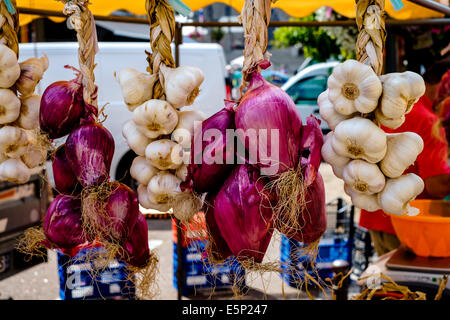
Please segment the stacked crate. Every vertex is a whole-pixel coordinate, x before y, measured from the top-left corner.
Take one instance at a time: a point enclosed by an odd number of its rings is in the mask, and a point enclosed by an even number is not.
[[[204,221],[204,213],[199,212],[194,220],[201,223],[190,224],[189,230],[184,226],[181,227],[181,248],[178,247],[178,242],[177,225],[174,219],[172,222],[173,240],[173,285],[177,290],[180,281],[181,285],[181,291],[184,296],[195,294],[196,291],[231,288],[236,285],[243,288],[245,285],[245,271],[239,263],[230,258],[223,263],[219,264],[215,264],[209,263],[204,254],[204,250],[208,242],[206,230],[206,225]],[[180,275],[178,268],[180,262],[182,264]],[[181,257],[178,255],[181,251]]]

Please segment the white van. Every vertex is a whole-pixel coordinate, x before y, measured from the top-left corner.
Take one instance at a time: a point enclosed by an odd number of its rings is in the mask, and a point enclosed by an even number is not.
[[[98,102],[99,108],[106,104],[105,112],[107,118],[103,125],[112,133],[115,140],[115,152],[111,169],[111,179],[122,181],[127,184],[131,184],[131,178],[128,173],[131,163],[135,156],[126,143],[122,135],[122,127],[124,123],[132,118],[132,114],[125,106],[119,85],[114,78],[114,73],[126,67],[131,67],[145,72],[147,65],[145,50],[150,51],[150,43],[140,42],[99,42],[99,51],[96,56],[95,81],[99,88],[98,95]],[[201,110],[207,116],[212,115],[223,107],[223,101],[226,97],[225,79],[226,75],[226,64],[223,49],[219,44],[187,43],[180,46],[180,65],[187,65],[199,67],[204,73],[205,79],[202,85],[200,94],[193,105],[185,108]],[[39,57],[46,53],[49,59],[49,67],[36,90],[36,94],[42,94],[46,87],[55,81],[70,80],[75,77],[72,70],[64,68],[65,64],[78,68],[78,58],[77,54],[78,46],[77,42],[54,42],[50,43],[32,43],[20,44],[20,62],[30,57]],[[48,176],[52,182],[51,169]]]

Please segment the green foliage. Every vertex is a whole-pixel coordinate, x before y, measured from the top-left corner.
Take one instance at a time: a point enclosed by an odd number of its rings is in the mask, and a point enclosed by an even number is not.
[[[273,44],[278,48],[286,48],[298,44],[302,45],[304,55],[318,61],[325,61],[331,58],[338,59],[345,59],[354,58],[355,54],[354,49],[354,44],[356,41],[356,36],[357,32],[351,28],[341,28],[339,29],[327,27],[279,27],[274,32],[274,39]],[[291,19],[291,21],[314,21],[318,20],[318,13],[314,13],[304,18]],[[353,41],[351,49],[345,42],[349,40]],[[338,16],[334,13],[333,20]]]

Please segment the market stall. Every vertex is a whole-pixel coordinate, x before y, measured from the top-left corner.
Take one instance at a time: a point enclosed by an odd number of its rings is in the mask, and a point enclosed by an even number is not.
[[[267,28],[271,26],[316,24],[286,22],[270,23],[270,1],[225,1],[242,12],[245,41],[242,96],[239,101],[228,101],[220,112],[207,119],[181,108],[194,102],[204,76],[196,68],[178,67],[182,26],[224,26],[237,25],[230,23],[192,23],[176,24],[170,3],[146,1],[145,11],[134,1],[120,7],[134,13],[148,15],[148,22],[133,18],[104,17],[114,10],[97,0],[89,9],[80,1],[78,9],[69,10],[66,2],[64,15],[77,14],[71,21],[77,32],[80,47],[79,56],[81,73],[74,82],[81,86],[80,97],[83,118],[80,123],[67,125],[67,130],[60,132],[60,122],[52,126],[52,117],[40,121],[41,129],[55,139],[69,134],[64,155],[68,157],[74,183],[67,186],[68,173],[64,172],[52,214],[62,215],[57,204],[75,191],[77,183],[81,184],[81,204],[71,204],[63,210],[81,211],[82,222],[79,237],[75,244],[57,241],[54,234],[51,240],[45,231],[46,247],[62,249],[74,257],[81,248],[100,245],[106,248],[109,255],[122,258],[135,267],[130,269],[133,274],[144,278],[145,286],[137,286],[141,290],[147,290],[154,274],[156,260],[146,248],[145,253],[133,251],[134,242],[126,236],[138,226],[134,207],[126,212],[125,220],[135,222],[125,226],[111,226],[116,214],[114,201],[127,208],[137,201],[144,207],[164,212],[172,209],[176,219],[179,299],[183,290],[182,227],[195,234],[200,229],[193,225],[197,212],[204,211],[207,215],[199,222],[207,226],[199,231],[208,233],[209,246],[202,250],[209,260],[218,265],[231,256],[248,272],[280,271],[278,260],[269,265],[262,262],[273,229],[306,245],[302,249],[315,260],[319,241],[326,229],[324,189],[318,169],[322,158],[332,166],[337,177],[342,178],[349,187],[346,191],[355,206],[372,211],[379,208],[397,215],[418,213],[407,203],[423,190],[423,181],[410,175],[403,176],[404,169],[412,163],[420,152],[420,140],[413,137],[407,142],[418,149],[404,159],[405,165],[394,173],[389,170],[389,161],[400,162],[393,142],[390,146],[378,125],[400,120],[422,93],[420,79],[411,79],[409,83],[419,92],[410,96],[402,114],[378,105],[378,100],[388,91],[379,80],[383,70],[383,52],[387,25],[410,23],[449,23],[441,14],[407,2],[402,10],[394,10],[390,2],[386,2],[386,11],[393,19],[438,18],[421,21],[384,21],[384,1],[358,2],[356,13],[354,5],[341,1],[332,4],[336,11],[355,20],[328,24],[333,25],[357,24],[360,33],[356,44],[358,60],[349,60],[336,67],[328,82],[332,84],[319,103],[324,119],[334,131],[324,140],[317,121],[312,115],[303,126],[290,100],[283,91],[267,84],[259,73],[270,65],[267,49]],[[104,20],[131,21],[150,24],[151,53],[147,53],[148,73],[137,73],[133,70],[122,70],[117,76],[129,111],[133,113],[133,119],[124,130],[127,143],[139,155],[131,168],[140,184],[137,194],[108,180],[108,165],[111,149],[108,145],[108,133],[102,129],[96,99],[97,88],[92,72],[95,66],[95,40],[92,21],[103,16]],[[282,130],[281,157],[268,164],[261,160],[268,156],[257,151],[255,164],[246,154],[237,155],[244,162],[237,165],[184,162],[186,158],[195,159],[195,149],[185,152],[195,141],[193,121],[203,121],[203,126],[224,133],[228,129]],[[282,9],[294,16],[305,16],[323,4],[319,2],[309,5],[297,2],[278,1],[274,6]],[[38,7],[17,1],[23,12],[54,16],[61,15],[47,10],[42,0]],[[82,134],[106,137],[87,151],[79,146]],[[96,161],[105,165],[107,171],[88,166],[93,151],[102,157]],[[404,202],[389,201],[392,194],[402,188],[400,182],[418,186],[393,197]],[[200,153],[209,148],[227,155],[225,139],[222,144],[203,145]],[[271,169],[274,162],[284,164],[274,172],[261,175],[254,169]],[[212,1],[192,1],[191,9],[207,5]],[[128,193],[129,202],[112,196],[116,192]],[[244,138],[243,143],[248,151],[254,141]],[[312,281],[321,286],[314,278],[303,275],[301,282]],[[174,57],[169,47],[173,40],[176,46]],[[22,21],[27,22],[34,18],[24,14]],[[311,213],[309,224],[305,220],[305,212]],[[185,114],[188,119],[183,126],[180,120]],[[302,150],[309,150],[309,156],[301,156]],[[364,101],[357,101],[359,93],[364,95]],[[371,151],[365,150],[370,137]],[[360,85],[369,81],[367,91]],[[437,10],[448,14],[447,10],[438,6]],[[88,126],[98,131],[89,134]],[[246,199],[256,199],[256,203],[248,203]],[[61,166],[68,159],[58,159]],[[291,269],[280,273],[293,273]]]

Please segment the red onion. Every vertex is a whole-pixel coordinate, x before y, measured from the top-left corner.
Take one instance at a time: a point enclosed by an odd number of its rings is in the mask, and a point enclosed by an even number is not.
[[[40,106],[40,126],[41,130],[49,134],[50,139],[54,139],[62,137],[68,134],[80,124],[81,119],[85,114],[85,104],[83,98],[83,88],[81,82],[81,73],[78,73],[76,78],[70,81],[58,81],[53,83],[47,87],[42,96]],[[65,67],[72,68],[67,66]],[[73,68],[72,69],[79,71]]]
[[[326,230],[327,225],[326,214],[325,189],[323,179],[319,172],[315,179],[308,189],[306,195],[306,207],[304,208],[299,216],[299,225],[303,227],[296,232],[286,234],[288,237],[304,243],[309,244],[320,239]]]
[[[272,208],[270,202],[270,196],[267,192],[263,190],[265,184],[262,179],[257,170],[249,165],[243,164],[235,168],[217,195],[215,202],[214,213],[218,227],[222,236],[225,240],[233,255],[239,260],[249,258],[253,258],[256,263],[262,262],[265,253],[271,239],[272,219]]]
[[[209,118],[202,122],[201,131],[197,130],[194,135],[191,146],[191,157],[188,169],[187,183],[183,183],[182,187],[187,187],[192,189],[197,192],[206,192],[217,191],[222,185],[234,166],[234,152],[227,152],[226,137],[226,129],[234,129],[234,115],[233,104],[226,102],[227,106]],[[222,135],[222,139],[217,141],[213,138],[204,141],[206,131],[214,129],[218,130]],[[221,154],[221,164],[214,161],[216,154]]]
[[[254,159],[250,158],[250,164],[257,162],[259,167],[263,167],[271,171],[271,175],[280,174],[291,168],[295,168],[299,161],[302,125],[302,121],[294,103],[288,95],[281,89],[276,86],[269,83],[257,72],[253,72],[250,76],[248,90],[241,99],[237,109],[235,119],[236,129],[241,129],[245,132],[249,132],[253,129],[256,135],[255,138],[243,137],[241,132],[238,131],[238,135],[249,151],[255,150],[256,154]],[[258,141],[263,134],[262,130],[266,130],[267,138],[267,143]],[[278,130],[278,137],[271,133],[272,128]],[[276,148],[275,154],[271,154],[272,147]]]
[[[321,150],[324,140],[322,131],[320,125],[320,121],[312,115],[306,118],[307,122],[303,128],[303,132],[301,144],[301,149],[304,150],[308,148],[310,153],[308,159],[301,159],[305,172],[304,175],[304,180],[307,186],[313,183],[313,182],[316,177],[322,158],[321,154]]]
[[[72,249],[86,242],[86,240],[83,234],[81,215],[81,203],[80,199],[65,195],[58,195],[51,203],[44,218],[43,227],[46,237],[50,242],[53,245],[60,249]]]
[[[112,182],[111,187],[113,191],[108,198],[105,210],[107,215],[105,222],[104,217],[97,217],[104,220],[100,222],[107,237],[112,236],[116,240],[121,242],[129,236],[135,225],[140,214],[138,200],[134,191],[124,184],[117,182]]]
[[[232,254],[225,240],[222,236],[218,227],[214,211],[216,195],[215,194],[211,195],[208,194],[206,201],[206,208],[205,212],[206,222],[208,232],[210,251],[206,253],[211,255],[211,257],[206,256],[206,257],[216,261],[223,261],[227,259]]]
[[[55,189],[59,192],[65,194],[73,194],[78,184],[78,181],[74,174],[66,156],[65,143],[57,149],[52,159],[52,166],[55,185]]]
[[[100,124],[96,123],[81,126],[73,131],[69,136],[66,142],[66,155],[76,177],[83,187],[87,187],[99,184],[109,179],[110,169],[115,147],[113,138],[110,132]]]
[[[148,229],[147,222],[144,216],[139,213],[137,220],[131,233],[127,240],[123,245],[123,251],[119,251],[118,258],[124,262],[133,266],[138,267],[142,267],[146,265],[150,256],[150,251],[148,243]]]

